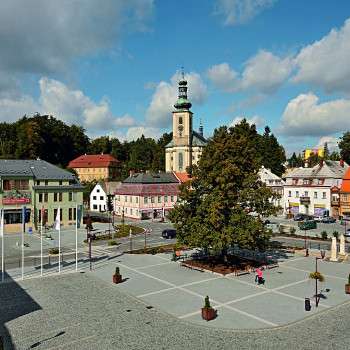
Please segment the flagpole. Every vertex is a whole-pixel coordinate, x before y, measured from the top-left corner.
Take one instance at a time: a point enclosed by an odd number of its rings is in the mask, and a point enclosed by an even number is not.
[[[21,278],[23,281],[24,277],[24,239],[25,219],[25,207],[22,207],[22,233],[21,237],[22,241],[22,255],[21,272]]]
[[[44,217],[43,213],[44,213],[43,207],[42,206],[41,213],[41,226],[40,228],[41,232],[40,237],[41,253],[41,278],[43,275],[43,223]]]
[[[76,203],[76,243],[75,241],[76,245],[76,271],[78,271],[78,206]]]
[[[2,282],[4,282],[4,209],[1,210],[0,227],[0,231],[2,239],[2,259],[1,263],[2,277]]]
[[[59,271],[60,274],[61,268],[61,262],[60,264],[61,260],[60,261],[61,257],[61,227],[60,220],[61,222],[60,213],[60,206],[58,209],[59,214],[57,215],[59,215],[58,228],[58,235],[59,249],[59,253],[58,255],[59,259],[58,263]]]

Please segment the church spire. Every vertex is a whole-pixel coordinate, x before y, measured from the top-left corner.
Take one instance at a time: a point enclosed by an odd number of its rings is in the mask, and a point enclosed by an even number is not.
[[[187,89],[188,91],[187,85],[187,81],[185,80],[185,76],[184,71],[182,66],[181,72],[182,78],[179,82],[178,91],[178,99],[174,106],[177,110],[188,110],[190,109],[192,105],[188,99],[187,94]]]

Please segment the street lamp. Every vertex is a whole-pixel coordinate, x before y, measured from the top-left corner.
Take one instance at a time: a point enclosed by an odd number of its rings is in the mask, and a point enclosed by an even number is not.
[[[132,252],[132,229],[130,228],[129,232],[130,246],[130,252]]]
[[[92,270],[91,253],[91,242],[92,238],[90,232],[90,230],[92,226],[92,221],[90,216],[87,216],[86,221],[87,240],[88,241],[89,249],[89,259],[90,271]]]
[[[316,295],[315,294],[316,300],[316,306],[317,308],[319,303],[320,297],[318,295],[318,280],[316,277],[315,281],[315,285]],[[319,257],[315,257],[315,270],[317,275],[318,269],[318,265],[317,263],[319,259],[322,259]]]

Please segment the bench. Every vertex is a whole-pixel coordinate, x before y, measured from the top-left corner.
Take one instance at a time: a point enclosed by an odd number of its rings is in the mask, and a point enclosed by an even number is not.
[[[199,267],[195,266],[182,262],[180,265],[183,267],[186,267],[192,270],[201,271],[199,272],[204,272],[204,269],[203,269]]]

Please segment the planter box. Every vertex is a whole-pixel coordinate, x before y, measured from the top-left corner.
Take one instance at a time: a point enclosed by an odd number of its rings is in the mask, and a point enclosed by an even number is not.
[[[113,283],[117,284],[122,282],[122,276],[120,275],[113,275]]]
[[[346,294],[350,294],[350,284],[345,284],[345,292]]]
[[[212,308],[202,308],[202,318],[207,321],[208,321],[212,320],[216,318],[217,314],[216,310]]]

